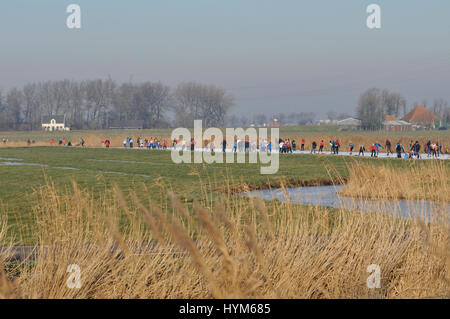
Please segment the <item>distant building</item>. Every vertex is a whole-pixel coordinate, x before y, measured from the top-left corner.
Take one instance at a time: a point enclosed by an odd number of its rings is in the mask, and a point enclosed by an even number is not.
[[[315,122],[317,126],[318,125],[337,125],[338,120],[323,119],[322,120],[318,120]]]
[[[360,129],[361,125],[361,120],[353,118],[348,118],[336,122],[336,124],[341,128],[339,129],[350,130],[355,130]]]
[[[386,121],[383,122],[383,126],[386,131],[407,131],[411,130],[412,124],[402,120],[398,120],[394,117],[386,117]]]
[[[66,116],[63,115],[59,116],[44,116],[41,121],[42,129],[46,131],[67,131],[71,129],[67,127],[66,128],[65,121],[65,117]]]
[[[274,118],[273,121],[270,122],[269,126],[272,127],[280,127],[280,121],[279,123],[278,119]]]
[[[110,122],[109,129],[143,129],[144,121],[142,120],[114,120]]]
[[[402,120],[418,126],[430,128],[439,128],[442,123],[441,119],[436,115],[423,106],[417,106],[411,111],[402,118]]]
[[[386,121],[394,121],[398,120],[397,117],[396,117],[392,115],[386,115],[385,120]]]

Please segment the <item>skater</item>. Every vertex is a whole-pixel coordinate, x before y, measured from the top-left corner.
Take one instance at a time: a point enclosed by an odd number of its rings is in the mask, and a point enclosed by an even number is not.
[[[432,158],[436,158],[438,157],[437,154],[438,147],[436,143],[432,143],[430,147],[431,147],[431,150]]]
[[[416,141],[414,147],[414,151],[417,159],[420,159],[420,149],[421,147],[418,141]]]
[[[322,139],[319,145],[319,153],[322,153],[323,151],[324,146],[324,142]]]
[[[351,156],[354,148],[354,144],[352,143],[351,143],[349,145],[349,153]]]
[[[279,153],[283,153],[284,151],[284,143],[282,139],[280,139],[279,142]]]
[[[400,140],[396,145],[395,149],[397,153],[397,158],[401,158],[401,155],[402,151],[405,152],[403,145],[400,142]]]
[[[317,145],[316,141],[313,141],[312,143],[312,147],[311,154],[315,154],[316,153],[316,149]]]
[[[337,154],[339,154],[339,150],[340,144],[338,140],[337,140],[334,142],[335,154],[339,155]]]
[[[378,157],[379,153],[379,148],[383,148],[384,150],[384,148],[381,144],[377,143],[375,143],[376,150],[376,154]]]
[[[389,156],[392,152],[391,147],[391,143],[389,139],[387,138],[386,137],[385,147],[386,145],[387,156]]]
[[[364,145],[363,143],[360,147],[359,151],[358,156],[360,155],[364,156],[364,153],[366,150],[364,146]]]
[[[372,144],[369,149],[371,152],[371,157],[377,157],[377,149],[375,145],[376,144]]]

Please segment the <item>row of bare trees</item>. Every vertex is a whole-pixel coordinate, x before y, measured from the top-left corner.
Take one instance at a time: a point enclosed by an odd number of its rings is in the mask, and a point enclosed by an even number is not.
[[[66,123],[74,129],[97,129],[108,128],[111,121],[116,120],[144,120],[144,128],[155,128],[168,127],[173,125],[192,126],[194,119],[202,119],[208,126],[219,126],[224,124],[226,114],[233,104],[233,98],[223,89],[210,85],[188,82],[179,84],[173,91],[168,86],[160,82],[128,83],[118,84],[111,79],[97,79],[78,82],[69,80],[40,82],[27,84],[20,88],[13,88],[4,92],[0,91],[0,130],[16,129],[29,130],[40,129],[42,117],[46,116],[65,115]]]
[[[382,123],[384,122],[386,115],[391,115],[399,118],[407,114],[411,110],[408,106],[405,98],[400,95],[399,93],[391,92],[387,89],[381,90],[377,88],[371,88],[364,92],[360,97],[358,105],[356,109],[356,115],[362,122],[362,128],[368,130],[376,130],[382,128]],[[421,104],[426,107],[441,118],[445,123],[450,123],[450,107],[447,101],[441,98],[442,99],[436,99],[430,107],[425,99]],[[418,103],[413,103],[412,108],[420,104]]]

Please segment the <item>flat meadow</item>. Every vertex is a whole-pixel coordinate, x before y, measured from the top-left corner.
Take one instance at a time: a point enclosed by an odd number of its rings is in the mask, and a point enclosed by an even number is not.
[[[449,274],[449,241],[448,204],[450,200],[450,161],[431,160],[421,161],[324,155],[280,154],[280,170],[275,175],[260,175],[260,164],[174,164],[168,151],[120,148],[125,136],[164,137],[168,130],[144,131],[67,132],[65,136],[57,133],[39,132],[29,137],[23,132],[2,134],[10,141],[0,148],[0,267],[0,297],[39,298],[425,298],[450,297]],[[378,214],[244,197],[236,194],[255,189],[281,188],[309,185],[332,185],[345,184],[342,195],[358,198],[431,200],[442,205],[429,220],[400,218]],[[298,128],[281,128],[280,137],[312,139],[330,137],[356,142],[358,138],[383,141],[386,136],[373,133],[324,131],[319,126],[308,132]],[[83,271],[81,289],[68,289],[66,284],[68,264],[78,264]],[[390,135],[389,139],[425,139],[429,136],[448,142],[448,133],[435,131]],[[380,265],[382,285],[377,289],[368,288],[366,281],[368,276],[367,267],[372,264]],[[74,144],[82,136],[90,147],[48,146],[49,138],[72,140]],[[15,249],[22,246],[32,247],[35,254],[19,260],[14,259]],[[98,147],[105,136],[120,147],[107,149]],[[37,141],[31,147],[26,144],[28,137]]]

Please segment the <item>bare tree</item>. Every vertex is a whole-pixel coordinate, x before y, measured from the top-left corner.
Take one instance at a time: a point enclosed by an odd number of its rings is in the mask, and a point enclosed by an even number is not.
[[[255,114],[253,117],[253,121],[255,125],[262,126],[266,124],[267,126],[267,116],[265,114],[259,113],[260,114]]]
[[[5,112],[5,107],[3,93],[1,89],[0,90],[0,129],[5,130],[9,129],[8,128],[8,123],[7,118]]]
[[[68,120],[70,121],[74,128],[82,129],[83,125],[83,108],[85,100],[85,86],[81,83],[73,81],[70,84],[70,91],[69,102],[70,106],[67,115]]]
[[[386,113],[386,114],[391,115],[398,117],[399,117],[400,113],[400,109],[405,105],[406,105],[406,100],[398,93],[392,93],[388,91],[390,90],[384,89],[381,94],[382,104]]]
[[[134,113],[132,110],[133,99],[135,88],[132,84],[128,83],[122,83],[116,91],[114,95],[114,99],[113,103],[116,114],[115,113],[115,118],[119,120],[129,120],[134,119]]]
[[[428,105],[428,102],[425,98],[422,102],[422,104],[426,109]]]
[[[385,117],[385,108],[384,108],[382,95],[379,89],[375,88],[372,88],[363,93],[360,97],[358,107],[357,105],[356,112],[358,117],[362,123],[361,125],[363,129],[368,130],[376,130],[381,128]]]
[[[169,87],[159,82],[156,83],[146,82],[139,86],[136,94],[138,94],[141,105],[138,106],[142,115],[140,118],[144,120],[144,125],[149,128],[160,127],[165,127],[169,124],[166,119],[166,114],[169,109],[171,100]]]
[[[242,116],[240,117],[239,118],[239,126],[244,127],[248,127],[250,125],[250,121],[248,117],[246,116]]]
[[[88,81],[85,83],[86,87],[86,104],[88,108],[87,117],[87,122],[90,127],[98,128],[105,127],[108,121],[108,114],[112,106],[113,94],[115,87],[115,82],[110,79],[104,80],[98,79],[96,80]]]
[[[448,107],[448,102],[445,100],[441,98],[434,100],[432,108],[432,112],[439,116],[439,117],[443,118],[445,109]]]
[[[23,111],[24,120],[30,127],[30,129],[34,129],[40,127],[41,111],[41,104],[39,90],[38,85],[33,83],[27,84],[23,87],[24,106]]]
[[[8,93],[6,99],[5,111],[9,126],[11,128],[15,129],[20,125],[21,121],[21,112],[23,101],[24,100],[22,91],[18,90],[17,88],[12,88]]]
[[[441,117],[445,124],[445,125],[449,125],[450,123],[450,107],[448,106],[446,106],[442,112],[442,113]]]
[[[326,114],[328,119],[331,121],[336,120],[337,118],[337,113],[333,111],[328,111]]]
[[[211,85],[207,85],[191,82],[186,82],[178,85],[173,94],[174,100],[174,107],[177,125],[188,127],[192,126],[195,119],[202,119],[205,126],[223,126],[225,122],[225,118],[226,114],[233,104],[233,97],[227,94],[225,90]]]

